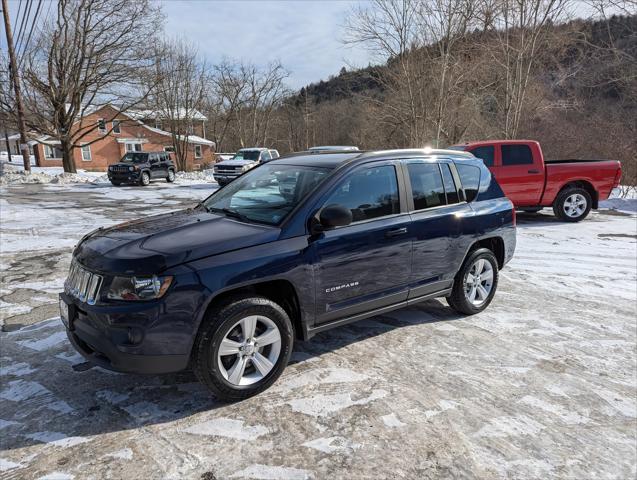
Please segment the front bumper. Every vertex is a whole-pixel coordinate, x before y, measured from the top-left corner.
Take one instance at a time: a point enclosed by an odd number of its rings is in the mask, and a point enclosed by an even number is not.
[[[68,338],[76,350],[87,360],[92,363],[107,369],[122,372],[149,374],[176,372],[187,368],[189,361],[189,353],[174,353],[175,341],[181,342],[181,350],[189,351],[191,343],[187,337],[180,339],[174,332],[166,331],[164,325],[157,332],[152,329],[154,325],[161,324],[161,313],[166,308],[160,303],[151,305],[141,304],[119,307],[89,307],[64,293],[60,293],[60,301],[68,306],[69,318],[65,325]]]
[[[138,183],[140,179],[140,172],[138,171],[120,173],[118,172],[114,173],[109,171],[108,176],[109,181],[119,183]]]
[[[213,173],[214,180],[218,182],[216,183],[228,183],[237,178],[241,174],[225,173]]]

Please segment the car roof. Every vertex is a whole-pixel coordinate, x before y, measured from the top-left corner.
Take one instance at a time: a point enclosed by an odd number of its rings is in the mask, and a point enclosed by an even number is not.
[[[308,151],[313,151],[311,152],[318,151],[359,151],[359,148],[355,146],[313,146],[308,149]]]
[[[260,151],[269,150],[268,148],[264,147],[245,147],[247,148],[242,148],[238,150],[238,152],[245,151]]]
[[[335,168],[345,164],[377,159],[377,160],[390,159],[441,156],[453,157],[455,159],[476,159],[471,153],[462,151],[424,148],[426,149],[404,149],[369,151],[347,151],[333,152],[329,151],[317,152],[299,152],[288,154],[271,161],[268,163],[298,165],[306,165],[330,168]]]

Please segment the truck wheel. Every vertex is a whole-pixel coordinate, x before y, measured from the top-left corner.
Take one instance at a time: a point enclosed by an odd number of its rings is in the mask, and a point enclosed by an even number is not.
[[[592,206],[592,201],[591,196],[585,189],[577,187],[568,188],[560,192],[554,202],[553,207],[554,214],[560,219],[567,222],[579,222],[588,216]]]
[[[168,171],[168,176],[167,174],[166,181],[169,183],[171,183],[175,181],[175,174],[174,170],[170,169]]]
[[[218,398],[225,401],[235,401],[244,399],[264,391],[278,379],[287,364],[293,348],[293,329],[289,317],[283,308],[267,298],[255,296],[244,296],[234,298],[211,311],[203,322],[193,348],[193,369],[197,377]]]
[[[150,183],[150,176],[148,172],[142,172],[140,179],[140,184],[143,186],[148,186]]]
[[[451,295],[447,298],[447,302],[455,311],[468,315],[472,315],[483,311],[491,302],[497,289],[498,279],[498,265],[496,257],[489,249],[481,248],[470,253],[464,262],[460,270],[456,275]]]

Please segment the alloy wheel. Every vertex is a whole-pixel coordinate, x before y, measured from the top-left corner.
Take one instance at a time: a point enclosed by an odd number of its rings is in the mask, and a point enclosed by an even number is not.
[[[232,326],[225,335],[219,347],[217,358],[219,369],[224,378],[233,385],[238,386],[252,385],[264,379],[272,370],[276,364],[281,351],[282,341],[279,329],[274,321],[264,315],[252,315],[241,319]]]
[[[481,306],[488,298],[493,287],[493,267],[491,263],[482,258],[477,260],[472,264],[467,273],[464,282],[466,299],[472,304],[477,307]]]
[[[587,200],[582,194],[578,193],[573,194],[568,196],[564,202],[563,207],[565,213],[568,217],[575,218],[580,216],[586,211],[587,205]]]

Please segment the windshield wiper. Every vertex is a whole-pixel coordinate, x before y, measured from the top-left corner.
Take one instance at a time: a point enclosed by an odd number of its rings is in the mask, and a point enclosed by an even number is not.
[[[230,217],[249,222],[250,220],[249,218],[233,209],[226,208],[222,208],[208,207],[202,204],[208,212],[217,213],[223,213],[227,216]]]

